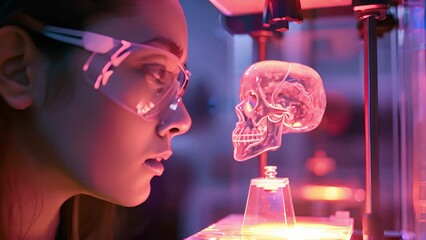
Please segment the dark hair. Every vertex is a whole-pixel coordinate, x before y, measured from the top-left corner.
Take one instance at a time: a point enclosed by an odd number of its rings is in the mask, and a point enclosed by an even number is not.
[[[89,20],[99,14],[110,13],[117,13],[127,1],[119,0],[0,0],[5,2],[0,5],[0,28],[7,25],[13,25],[21,28],[28,32],[37,47],[50,58],[54,59],[53,64],[59,65],[61,61],[55,61],[63,58],[72,47],[72,46],[45,37],[38,31],[32,27],[30,19],[34,20],[43,25],[52,25],[62,27],[78,29],[83,29]],[[62,239],[82,239],[94,233],[97,235],[102,232],[102,239],[113,239],[114,226],[114,205],[109,203],[86,196],[77,196],[68,200],[62,207],[60,225],[58,231],[57,238]],[[12,120],[7,112],[14,111],[0,98],[0,239],[6,239],[7,235],[6,231],[8,222],[4,217],[6,215],[3,197],[7,195],[6,188],[7,189],[4,162],[4,153],[10,132],[8,127]],[[81,212],[85,213],[84,219],[81,219]],[[90,229],[82,229],[84,225],[89,226]],[[87,216],[88,212],[92,216]],[[86,224],[88,220],[90,224]]]
[[[68,44],[50,39],[40,34],[39,29],[35,29],[31,26],[31,22],[27,20],[30,18],[35,20],[42,25],[51,25],[68,28],[79,29],[83,29],[88,20],[101,13],[115,13],[119,12],[126,1],[121,0],[4,0],[7,2],[0,7],[0,26],[9,25],[15,25],[27,31],[31,36],[35,44],[41,50],[50,58],[55,59],[68,51],[72,47]]]
[[[120,5],[120,1],[112,0],[74,0],[70,1],[62,0],[7,0],[0,12],[0,15],[2,19],[14,14],[19,13],[25,14],[34,18],[45,24],[53,24],[65,27],[69,27],[78,28],[83,26],[85,21],[86,20],[97,13],[102,13],[106,11],[111,11]]]

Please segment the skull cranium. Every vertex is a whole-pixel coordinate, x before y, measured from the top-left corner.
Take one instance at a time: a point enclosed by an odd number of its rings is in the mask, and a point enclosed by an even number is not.
[[[244,73],[241,79],[240,86],[240,102],[235,108],[239,120],[233,132],[232,140],[234,147],[234,158],[238,161],[243,161],[256,156],[266,151],[275,150],[281,146],[281,134],[293,133],[298,133],[310,131],[316,128],[322,119],[325,110],[326,102],[326,97],[322,81],[318,73],[310,67],[301,64],[278,61],[261,61],[250,66]]]

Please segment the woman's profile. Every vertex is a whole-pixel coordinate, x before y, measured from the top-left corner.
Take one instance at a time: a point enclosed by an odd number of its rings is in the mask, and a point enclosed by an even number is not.
[[[187,29],[183,11],[177,0],[8,0],[0,8],[0,210],[0,239],[110,239],[118,236],[114,231],[113,205],[136,206],[144,202],[150,194],[150,182],[153,177],[161,175],[164,170],[162,163],[172,155],[170,143],[173,137],[184,133],[190,128],[191,119],[181,99],[191,74],[184,65],[187,53]]]

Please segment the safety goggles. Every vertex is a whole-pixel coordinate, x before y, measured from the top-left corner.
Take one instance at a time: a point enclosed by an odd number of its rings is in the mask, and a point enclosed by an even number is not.
[[[183,95],[190,77],[190,73],[182,63],[178,57],[166,50],[149,45],[134,43],[124,40],[118,40],[111,37],[91,32],[51,26],[46,26],[43,31],[44,35],[50,38],[73,45],[82,47],[86,50],[92,53],[85,63],[83,69],[87,82],[91,84],[94,88],[121,106],[145,119],[151,118],[166,109],[176,110]]]

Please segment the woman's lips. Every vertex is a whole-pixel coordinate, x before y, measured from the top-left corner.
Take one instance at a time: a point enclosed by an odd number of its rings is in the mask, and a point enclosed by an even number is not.
[[[144,165],[151,169],[151,170],[155,172],[155,175],[160,176],[161,176],[164,171],[164,167],[160,160],[154,159],[147,159],[144,163]]]

